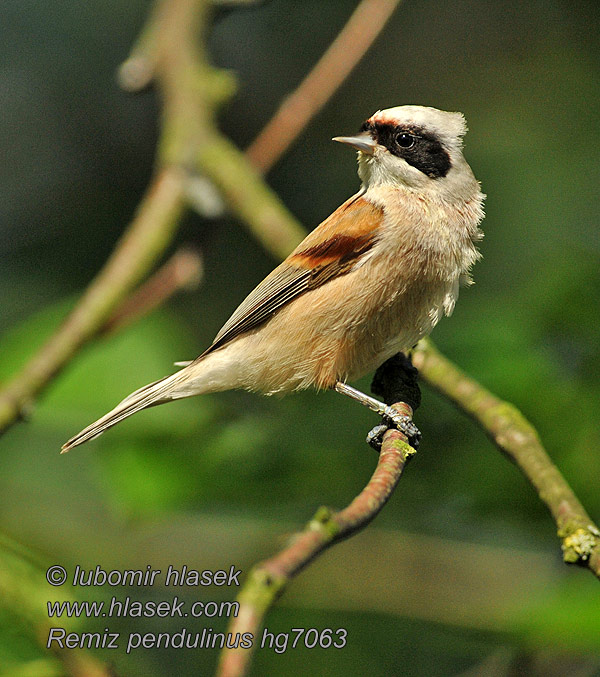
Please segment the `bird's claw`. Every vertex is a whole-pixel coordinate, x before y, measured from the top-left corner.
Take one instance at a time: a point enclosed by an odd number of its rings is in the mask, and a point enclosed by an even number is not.
[[[384,423],[390,423],[401,432],[405,434],[409,440],[422,437],[418,427],[413,422],[411,417],[400,413],[392,407],[387,407],[383,419]]]
[[[366,442],[374,449],[379,452],[381,449],[384,434],[389,428],[389,426],[382,423],[375,426],[368,433],[366,438]]]
[[[421,433],[410,417],[399,413],[391,407],[386,407],[386,410],[382,417],[382,422],[374,427],[368,434],[366,440],[368,444],[376,450],[380,451],[382,444],[384,434],[391,428],[397,429],[405,435],[413,448],[418,449],[421,437]]]

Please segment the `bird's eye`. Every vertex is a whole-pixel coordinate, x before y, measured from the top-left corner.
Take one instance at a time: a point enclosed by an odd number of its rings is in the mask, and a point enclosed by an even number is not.
[[[399,146],[406,149],[411,148],[415,143],[415,136],[407,132],[403,132],[396,135],[396,141]]]

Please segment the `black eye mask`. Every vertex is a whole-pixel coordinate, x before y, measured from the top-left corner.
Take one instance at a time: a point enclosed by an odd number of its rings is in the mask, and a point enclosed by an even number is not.
[[[379,144],[386,147],[390,153],[405,160],[409,164],[431,178],[440,178],[446,176],[451,167],[450,157],[448,153],[436,137],[414,126],[409,127],[387,123],[366,121],[361,128],[361,132],[368,131]]]

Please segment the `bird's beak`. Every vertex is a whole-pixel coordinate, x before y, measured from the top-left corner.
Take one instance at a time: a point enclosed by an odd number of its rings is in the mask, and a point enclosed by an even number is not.
[[[349,145],[368,155],[373,155],[378,144],[371,136],[368,132],[363,132],[355,136],[343,137],[344,136],[334,137],[332,140]]]

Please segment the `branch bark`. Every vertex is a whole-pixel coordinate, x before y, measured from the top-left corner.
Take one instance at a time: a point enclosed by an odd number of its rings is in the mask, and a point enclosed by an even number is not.
[[[335,512],[326,507],[321,507],[302,532],[293,537],[290,544],[275,556],[255,566],[250,572],[237,600],[240,605],[238,616],[233,618],[227,631],[233,635],[249,633],[256,639],[265,615],[295,576],[325,549],[354,534],[369,524],[384,506],[395,488],[408,461],[416,452],[408,443],[405,436],[397,430],[390,430],[385,434],[376,469],[369,482],[356,498],[343,510]],[[217,677],[241,677],[247,674],[252,656],[252,649],[239,648],[222,650]],[[401,414],[412,416],[412,409],[403,402],[393,405]]]
[[[550,511],[557,527],[565,563],[585,566],[600,579],[600,531],[591,519],[558,469],[551,461],[535,429],[513,405],[501,400],[463,372],[440,353],[429,340],[422,340],[413,352],[412,360],[423,378],[478,423],[502,452],[519,467]]]

